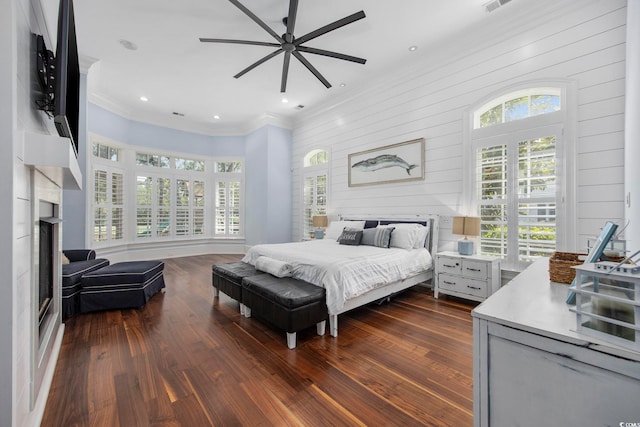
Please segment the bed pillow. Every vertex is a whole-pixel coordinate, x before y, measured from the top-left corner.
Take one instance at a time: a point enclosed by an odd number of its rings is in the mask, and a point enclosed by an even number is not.
[[[352,245],[356,246],[360,245],[362,238],[363,234],[363,230],[354,229],[350,229],[346,227],[341,234],[338,239],[339,244],[344,245]]]
[[[391,237],[394,227],[387,226],[383,228],[372,228],[364,229],[361,244],[362,245],[374,246],[384,248],[389,248]]]
[[[422,248],[426,247],[427,240],[429,236],[430,228],[430,224],[428,221],[426,226],[424,226],[420,224],[418,228],[417,237],[416,241],[414,244],[414,249]]]
[[[345,227],[357,229],[362,230],[365,224],[365,221],[331,221],[325,233],[325,238],[330,239],[337,240],[342,233]]]
[[[391,235],[390,247],[393,247],[405,249],[411,249],[423,247],[426,236],[426,228],[420,224],[412,223],[393,223],[395,224],[382,225],[378,226],[379,228],[394,227],[393,233]]]

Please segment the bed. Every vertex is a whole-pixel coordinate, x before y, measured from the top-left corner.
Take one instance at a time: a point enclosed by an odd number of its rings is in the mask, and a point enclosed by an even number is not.
[[[324,239],[288,243],[255,245],[249,249],[242,261],[255,265],[269,259],[287,266],[289,270],[286,275],[326,288],[330,332],[334,338],[338,333],[338,315],[366,304],[383,299],[408,288],[432,279],[434,261],[432,255],[437,252],[438,232],[438,215],[425,215],[412,218],[403,217],[378,219],[360,218],[347,218],[331,223]],[[391,227],[395,230],[390,232],[391,239],[404,239],[410,235],[406,232],[416,224],[420,225],[427,230],[422,241],[422,234],[410,242],[403,240],[396,240],[392,246],[387,248],[374,245],[358,245],[340,244],[336,239],[336,233],[341,233],[345,226],[349,230],[367,229],[367,235],[382,235],[381,231],[371,229]],[[421,228],[419,233],[425,232]]]

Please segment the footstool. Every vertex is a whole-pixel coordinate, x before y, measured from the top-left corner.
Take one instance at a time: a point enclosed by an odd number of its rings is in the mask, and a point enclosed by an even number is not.
[[[243,278],[242,283],[242,301],[245,306],[245,316],[249,318],[253,314],[284,330],[287,336],[287,344],[290,349],[296,348],[296,333],[315,324],[318,335],[324,335],[328,314],[325,289],[303,281],[292,278],[278,278],[269,274]]]
[[[150,261],[137,261],[116,263],[84,275],[82,279],[82,288],[80,294],[80,309],[84,313],[93,311],[143,307],[152,296],[165,287],[163,275],[164,262],[156,260]]]
[[[214,289],[214,296],[218,298],[220,290],[226,295],[240,303],[240,313],[244,315],[244,305],[242,302],[242,280],[246,277],[256,276],[264,273],[258,271],[250,264],[243,262],[233,262],[224,264],[216,264],[212,265],[212,285]]]

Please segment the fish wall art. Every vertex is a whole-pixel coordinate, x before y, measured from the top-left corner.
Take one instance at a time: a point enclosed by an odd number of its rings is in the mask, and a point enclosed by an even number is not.
[[[349,187],[399,182],[403,181],[424,180],[424,166],[425,140],[422,138],[351,154],[349,156]]]

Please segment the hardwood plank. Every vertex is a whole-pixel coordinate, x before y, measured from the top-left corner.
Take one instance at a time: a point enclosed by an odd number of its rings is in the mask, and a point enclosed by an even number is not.
[[[299,332],[297,349],[288,350],[284,332],[256,318],[245,318],[239,314],[239,304],[224,295],[214,299],[211,283],[211,264],[238,261],[239,255],[206,255],[165,260],[165,291],[154,296],[143,308],[83,314],[67,320],[62,348],[41,426],[127,426],[284,425],[298,426],[351,425],[416,425],[443,426],[472,424],[472,325],[470,312],[476,304],[453,298],[434,299],[432,292],[423,287],[416,287],[396,296],[388,303],[368,305],[340,316],[340,335],[336,338],[329,335],[317,336],[314,328]]]

